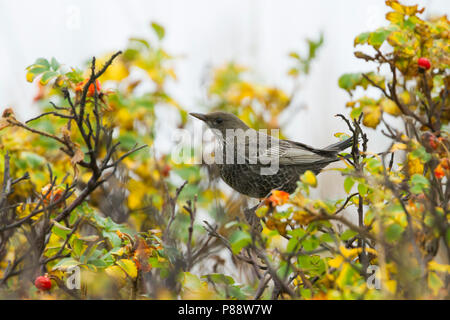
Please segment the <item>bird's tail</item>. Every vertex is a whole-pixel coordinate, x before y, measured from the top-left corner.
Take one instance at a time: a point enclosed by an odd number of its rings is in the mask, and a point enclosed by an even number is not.
[[[328,146],[323,150],[330,151],[331,151],[335,153],[339,153],[339,152],[344,150],[352,146],[353,144],[353,137],[350,138]]]

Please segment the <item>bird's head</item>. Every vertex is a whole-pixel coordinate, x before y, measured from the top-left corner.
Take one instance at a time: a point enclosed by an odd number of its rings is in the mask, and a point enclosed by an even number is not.
[[[199,119],[203,121],[212,129],[216,129],[220,131],[224,137],[227,129],[239,129],[246,130],[250,128],[241,120],[236,116],[230,113],[222,112],[211,112],[213,113],[206,114],[194,113],[190,113],[190,115]]]

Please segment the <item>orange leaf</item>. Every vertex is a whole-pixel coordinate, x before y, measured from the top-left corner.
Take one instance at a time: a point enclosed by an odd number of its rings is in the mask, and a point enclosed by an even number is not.
[[[144,272],[148,272],[152,269],[148,261],[148,259],[150,256],[152,250],[148,245],[145,240],[144,240],[140,238],[138,240],[137,250],[136,248],[133,258],[133,262],[134,261],[138,269],[144,271]]]
[[[445,173],[443,168],[441,164],[440,164],[435,168],[434,173],[435,177],[438,179],[443,179],[441,178],[445,177]]]
[[[269,203],[273,206],[281,205],[287,202],[289,198],[289,193],[288,193],[284,191],[276,190],[272,190],[272,192],[271,196],[267,199]]]
[[[76,147],[75,152],[71,159],[71,164],[75,166],[76,164],[80,162],[84,159],[84,155],[83,151],[79,148],[77,148]]]

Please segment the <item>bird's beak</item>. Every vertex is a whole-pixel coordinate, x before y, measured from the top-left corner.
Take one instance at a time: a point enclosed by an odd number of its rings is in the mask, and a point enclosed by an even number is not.
[[[199,119],[206,122],[207,120],[207,116],[205,114],[197,113],[190,113],[190,115]]]

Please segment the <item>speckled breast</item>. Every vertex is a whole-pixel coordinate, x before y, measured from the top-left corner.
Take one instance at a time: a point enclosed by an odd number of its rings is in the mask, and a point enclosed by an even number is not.
[[[237,191],[248,196],[256,198],[265,198],[273,189],[282,190],[289,193],[291,193],[295,191],[299,177],[305,170],[298,166],[281,166],[276,174],[270,175],[260,175],[260,169],[261,167],[257,165],[241,164],[218,165],[220,166],[220,174],[223,180],[231,187]]]

